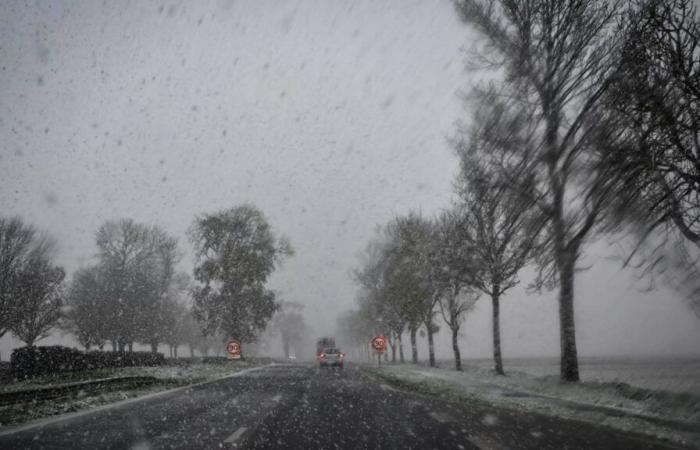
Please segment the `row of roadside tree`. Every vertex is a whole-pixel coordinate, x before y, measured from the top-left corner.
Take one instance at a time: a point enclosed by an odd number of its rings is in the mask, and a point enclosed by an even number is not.
[[[488,81],[475,85],[464,99],[472,116],[459,126],[451,142],[461,162],[454,205],[431,220],[412,213],[385,224],[369,246],[356,278],[360,286],[359,307],[339,320],[345,334],[365,346],[373,332],[388,333],[402,360],[404,332],[410,337],[413,362],[417,361],[416,334],[422,328],[428,336],[430,364],[434,364],[433,337],[437,312],[452,331],[456,368],[461,368],[457,338],[461,322],[480,294],[489,297],[492,304],[494,365],[497,373],[504,373],[500,348],[500,298],[519,281],[518,274],[528,264],[537,270],[532,287],[558,289],[562,381],[579,381],[574,310],[574,281],[585,244],[598,236],[610,236],[623,242],[625,264],[634,264],[648,275],[665,277],[673,271],[675,286],[681,289],[696,312],[700,311],[697,257],[700,249],[700,117],[700,23],[692,0],[602,0],[580,1],[538,0],[523,2],[500,0],[455,0],[458,15],[482,35],[469,61],[472,68],[485,71]]]
[[[93,264],[76,270],[70,283],[65,283],[65,270],[54,263],[57,244],[52,239],[18,217],[0,219],[0,338],[8,331],[29,346],[58,329],[71,333],[86,350],[110,345],[113,351],[132,351],[134,344],[148,345],[154,353],[162,343],[170,346],[170,356],[177,357],[178,346],[188,344],[192,356],[196,350],[205,355],[211,350],[220,351],[223,339],[232,338],[245,342],[253,342],[281,306],[274,293],[266,287],[266,281],[282,258],[293,253],[286,239],[276,237],[262,213],[252,205],[242,205],[234,208],[197,217],[188,233],[195,250],[195,264],[193,276],[177,269],[182,256],[177,239],[160,227],[138,223],[131,219],[110,220],[101,225],[95,234],[97,253]]]

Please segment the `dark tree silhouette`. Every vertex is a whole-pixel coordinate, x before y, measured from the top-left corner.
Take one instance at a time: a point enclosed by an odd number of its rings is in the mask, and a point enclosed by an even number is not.
[[[502,168],[502,174],[514,189],[532,194],[532,200],[547,219],[551,245],[546,274],[558,283],[561,357],[560,373],[562,381],[579,381],[574,312],[574,274],[584,241],[593,233],[614,193],[615,182],[611,172],[598,155],[612,146],[618,131],[606,122],[601,99],[617,74],[617,19],[623,10],[623,1],[586,0],[582,1],[537,0],[524,2],[509,0],[457,0],[455,4],[463,20],[475,26],[485,38],[488,47],[481,54],[506,70],[500,93],[510,100],[503,113],[525,123],[525,145],[509,146],[507,152],[495,155],[490,162]],[[507,138],[513,134],[502,127],[490,134],[494,140]]]

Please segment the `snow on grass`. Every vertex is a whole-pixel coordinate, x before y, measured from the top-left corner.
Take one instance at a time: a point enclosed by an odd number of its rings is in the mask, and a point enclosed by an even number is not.
[[[3,384],[0,384],[0,393],[14,391],[49,387],[67,383],[127,376],[151,376],[165,380],[180,380],[186,382],[192,382],[205,381],[222,377],[236,372],[252,365],[242,361],[220,364],[214,364],[198,362],[193,362],[181,365],[156,366],[152,367],[130,367],[74,372],[67,372]]]
[[[214,364],[195,362],[175,366],[133,367],[61,374],[51,377],[45,377],[12,383],[2,387],[0,393],[12,391],[57,386],[65,383],[128,376],[151,376],[157,378],[159,382],[146,386],[140,385],[94,394],[82,392],[72,397],[34,402],[25,402],[12,405],[0,406],[0,427],[17,424],[53,415],[72,412],[108,404],[127,399],[195,383],[213,380],[231,375],[254,365],[241,361]]]
[[[652,415],[667,419],[700,423],[700,395],[696,395],[692,392],[674,392],[641,388],[619,381],[586,381],[579,383],[560,383],[557,376],[534,377],[524,372],[509,372],[508,376],[498,376],[493,371],[477,367],[467,366],[462,373],[446,368],[435,368],[408,365],[386,366],[386,371],[394,375],[414,381],[422,381],[426,379],[438,379],[458,387],[467,392],[496,401],[510,403],[521,403],[544,399],[565,400],[586,405],[616,408],[629,412]]]
[[[621,382],[642,388],[700,395],[700,357],[627,357],[623,358],[597,357],[583,357],[578,361],[582,380],[586,382]],[[559,373],[559,358],[511,358],[504,361],[506,371],[511,375],[525,374],[534,377],[549,377],[557,378]],[[470,359],[465,362],[470,367],[486,370],[492,370],[494,362],[490,359]],[[445,361],[441,365],[445,367],[452,367],[452,362]]]
[[[238,361],[227,364],[209,364],[200,362],[179,366],[132,367],[116,369],[113,376],[152,376],[159,379],[170,380],[178,380],[195,383],[194,382],[206,381],[216,379],[229,375],[252,366],[244,362]]]
[[[687,392],[652,389],[632,385],[613,378],[608,381],[586,381],[576,384],[559,383],[558,377],[552,375],[536,376],[530,373],[518,371],[510,371],[508,376],[499,376],[489,368],[468,362],[463,372],[458,372],[446,364],[441,368],[434,368],[418,365],[387,365],[378,370],[380,375],[405,387],[458,400],[466,398],[478,400],[496,406],[525,411],[534,411],[555,416],[603,424],[625,430],[649,433],[676,441],[700,444],[700,396],[693,391]]]
[[[114,373],[114,369],[102,369],[82,372],[68,372],[47,376],[38,377],[20,381],[14,381],[0,386],[0,393],[7,392],[50,387],[56,385],[113,377]]]
[[[5,426],[18,424],[54,415],[68,413],[116,402],[123,400],[177,387],[171,383],[143,386],[133,389],[124,389],[91,395],[80,395],[67,399],[58,399],[46,401],[21,403],[12,405],[0,406],[0,429]]]

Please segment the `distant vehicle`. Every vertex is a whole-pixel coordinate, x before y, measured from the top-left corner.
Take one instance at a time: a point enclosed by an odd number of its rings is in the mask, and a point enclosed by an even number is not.
[[[332,367],[336,366],[342,369],[344,366],[344,353],[337,348],[325,348],[319,357],[319,366],[322,367],[330,366]]]
[[[334,337],[322,337],[317,340],[316,351],[316,356],[317,360],[320,360],[320,356],[324,351],[325,349],[330,348],[335,348],[336,346]]]

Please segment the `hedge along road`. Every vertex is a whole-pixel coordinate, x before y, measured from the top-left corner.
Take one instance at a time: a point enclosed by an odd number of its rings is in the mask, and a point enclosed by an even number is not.
[[[318,368],[314,366],[285,364],[249,369],[227,378],[129,401],[109,407],[0,432],[0,448],[55,449],[78,448],[205,448],[302,448],[315,449],[338,448],[396,449],[449,448],[531,448],[535,449],[618,448],[654,449],[678,448],[637,434],[621,432],[589,424],[494,408],[481,404],[451,404],[440,399],[394,389],[352,367],[343,370]]]
[[[39,347],[24,347],[16,349],[12,352],[8,376],[15,379],[21,379],[72,371],[91,370],[111,368],[141,366],[160,366],[166,363],[163,353],[139,352],[82,351],[76,349],[60,346],[41,346]]]

